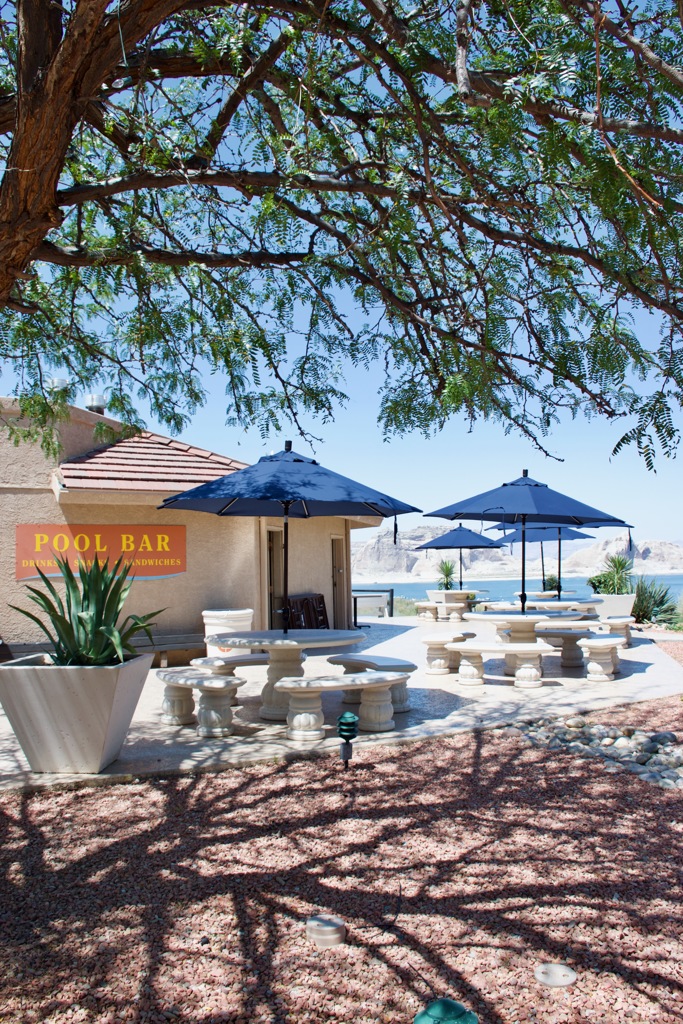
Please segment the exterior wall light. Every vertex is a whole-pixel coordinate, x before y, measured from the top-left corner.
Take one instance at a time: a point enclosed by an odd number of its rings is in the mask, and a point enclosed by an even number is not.
[[[357,737],[358,731],[358,724],[359,718],[354,713],[347,711],[340,716],[337,721],[337,728],[338,734],[342,741],[340,745],[340,756],[343,760],[345,770],[348,769],[348,763],[353,754],[352,741]]]
[[[462,1004],[446,997],[431,1003],[415,1016],[413,1024],[449,1024],[453,1022],[457,1024],[478,1024],[479,1020],[477,1015]]]

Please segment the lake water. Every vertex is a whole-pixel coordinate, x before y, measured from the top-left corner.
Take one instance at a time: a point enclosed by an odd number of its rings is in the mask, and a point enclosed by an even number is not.
[[[519,577],[501,580],[488,579],[484,580],[469,579],[464,582],[463,589],[487,591],[487,599],[510,601],[515,600],[515,592],[520,591],[521,581]],[[353,587],[355,593],[365,590],[393,588],[395,596],[415,600],[426,600],[426,590],[437,589],[437,582],[395,583],[388,581],[374,584],[363,583]],[[683,596],[683,574],[676,575],[644,576],[647,581],[655,579],[669,588],[673,602],[678,603]],[[563,593],[571,590],[573,596],[580,598],[593,596],[593,591],[588,585],[585,577],[568,577],[563,580]],[[529,577],[526,582],[527,592],[542,590],[541,578]]]

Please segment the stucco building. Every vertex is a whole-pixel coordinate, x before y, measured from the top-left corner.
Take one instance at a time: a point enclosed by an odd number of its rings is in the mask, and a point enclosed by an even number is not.
[[[9,605],[28,607],[26,583],[36,583],[36,564],[49,575],[54,569],[54,550],[74,560],[95,555],[113,561],[121,554],[133,560],[135,577],[125,611],[140,614],[163,607],[156,629],[160,634],[203,632],[202,610],[211,608],[254,608],[254,628],[280,628],[283,523],[279,519],[227,517],[157,508],[165,497],[245,467],[243,462],[150,432],[103,446],[95,445],[93,431],[102,421],[116,429],[119,423],[91,410],[71,407],[69,420],[59,427],[62,449],[59,461],[48,458],[37,444],[12,445],[5,433],[0,434],[0,513],[5,542],[0,547],[0,577],[3,597],[0,634],[9,644],[44,640],[37,627]],[[373,519],[352,522],[341,517],[290,521],[290,593],[311,592],[323,594],[331,627],[346,628],[352,623],[349,528],[373,524]],[[9,400],[2,400],[3,416],[19,416],[18,408]]]

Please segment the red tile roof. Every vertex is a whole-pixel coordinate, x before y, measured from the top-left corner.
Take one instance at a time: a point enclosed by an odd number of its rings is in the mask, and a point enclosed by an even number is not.
[[[143,433],[96,449],[60,464],[57,471],[61,484],[68,490],[105,490],[178,492],[244,468],[248,464],[150,432]]]

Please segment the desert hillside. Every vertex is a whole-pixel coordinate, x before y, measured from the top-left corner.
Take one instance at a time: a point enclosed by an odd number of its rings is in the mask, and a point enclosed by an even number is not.
[[[401,582],[429,580],[436,579],[438,563],[445,558],[458,564],[459,553],[455,551],[415,551],[419,545],[446,532],[451,526],[426,524],[407,531],[400,531],[394,546],[392,529],[382,529],[369,541],[352,545],[352,574],[354,581],[378,582],[383,580]],[[683,573],[683,544],[657,540],[633,541],[629,551],[627,533],[615,537],[599,540],[578,550],[576,543],[563,545],[563,576],[588,576],[598,571],[607,554],[623,553],[634,559],[635,574],[660,575]],[[511,549],[509,545],[499,549],[463,550],[463,575],[478,579],[514,577],[519,574],[520,558],[520,544]],[[527,546],[527,572],[529,576],[541,576],[540,546],[537,542]],[[556,542],[551,539],[544,546],[546,573],[556,570]],[[487,537],[497,535],[485,531]]]

